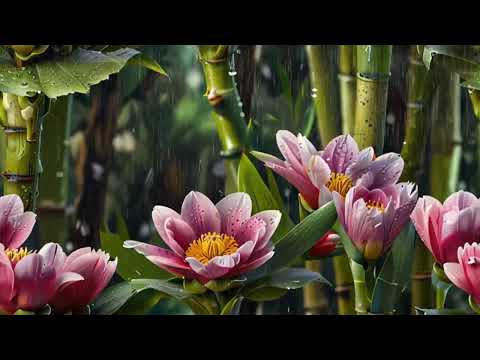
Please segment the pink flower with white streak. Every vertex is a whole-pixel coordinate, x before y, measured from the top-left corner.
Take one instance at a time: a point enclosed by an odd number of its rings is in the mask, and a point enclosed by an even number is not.
[[[13,313],[20,309],[30,311],[38,310],[50,302],[57,291],[61,291],[65,286],[83,280],[82,276],[73,272],[66,272],[61,270],[65,255],[62,249],[58,244],[48,243],[41,248],[38,253],[30,253],[25,249],[13,249],[5,250],[4,245],[0,243],[0,309],[8,313]]]
[[[0,243],[3,244],[5,248],[12,249],[19,248],[26,240],[30,234],[34,226],[36,219],[36,214],[30,211],[24,212],[24,206],[21,199],[18,195],[12,194],[10,195],[0,196]]]
[[[271,155],[257,152],[252,153],[267,166],[294,185],[313,210],[332,200],[332,193],[336,192],[345,197],[349,189],[356,185],[361,185],[369,189],[380,188],[397,183],[403,169],[404,162],[400,155],[395,153],[384,154],[375,159],[373,147],[369,147],[359,151],[357,143],[350,135],[342,135],[332,139],[322,151],[318,151],[308,139],[300,134],[296,137],[290,131],[280,130],[277,134],[277,144],[286,161],[283,161]]]
[[[465,244],[464,247],[459,247],[457,252],[458,262],[448,262],[443,265],[444,271],[446,275],[452,282],[456,286],[471,295],[477,304],[480,304],[480,244],[475,243],[469,244]]]
[[[263,211],[251,216],[252,204],[249,194],[243,193],[234,193],[227,196],[214,205],[203,193],[191,191],[186,197],[183,202],[180,214],[169,208],[161,206],[155,206],[152,213],[152,218],[158,233],[171,250],[164,249],[154,245],[133,241],[125,241],[124,247],[133,248],[138,252],[146,256],[152,263],[169,272],[190,279],[195,279],[204,284],[210,280],[230,277],[253,270],[267,262],[274,255],[273,246],[270,240],[278,225],[282,214],[276,210]]]
[[[460,191],[450,195],[443,204],[433,197],[425,196],[419,199],[417,204],[411,215],[412,221],[421,239],[434,257],[437,263],[442,265],[447,262],[456,262],[458,248],[462,246],[466,243],[480,242],[480,200],[470,192]]]
[[[381,189],[370,190],[360,185],[353,187],[347,194],[345,199],[337,192],[333,193],[334,202],[341,222],[346,232],[353,243],[366,260],[374,261],[387,252],[408,221],[417,199],[417,192],[416,185],[408,183],[401,183],[394,185],[390,185]]]
[[[93,250],[89,247],[85,247],[72,252],[69,256],[65,258],[60,270],[67,273],[71,272],[77,273],[83,277],[83,280],[68,285],[57,291],[50,303],[56,312],[64,313],[69,310],[78,310],[92,303],[104,288],[107,286],[115,272],[117,265],[117,259],[110,261],[110,255],[101,250]]]

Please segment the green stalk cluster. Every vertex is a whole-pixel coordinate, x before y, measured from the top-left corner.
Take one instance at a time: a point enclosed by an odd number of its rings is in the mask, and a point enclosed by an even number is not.
[[[355,122],[355,110],[356,88],[355,67],[356,69],[356,47],[353,45],[338,45],[338,68],[339,72],[338,75],[340,96],[342,123],[342,129],[344,134],[353,134]]]

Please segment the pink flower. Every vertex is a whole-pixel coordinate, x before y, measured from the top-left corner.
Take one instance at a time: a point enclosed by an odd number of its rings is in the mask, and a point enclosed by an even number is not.
[[[93,302],[103,289],[107,286],[115,272],[117,265],[117,258],[113,261],[109,261],[110,255],[100,250],[95,251],[88,247],[84,247],[72,252],[65,260],[60,270],[67,273],[71,272],[76,273],[82,276],[84,280],[76,282],[64,287],[57,292],[50,303],[56,312],[64,312],[70,310],[77,310]]]
[[[437,263],[442,265],[448,262],[456,262],[457,256],[457,249],[465,244],[480,240],[480,200],[475,197],[471,192],[459,191],[449,196],[442,205],[439,201],[434,198],[429,196],[425,196],[419,199],[417,204],[411,215],[412,221],[421,239],[433,255]]]
[[[34,311],[39,309],[50,302],[56,292],[69,284],[82,280],[84,278],[77,273],[69,272],[61,272],[60,267],[66,257],[62,249],[58,244],[48,243],[37,253],[29,253],[25,248],[5,250],[4,245],[0,243],[0,308],[9,313],[13,313],[20,309],[30,311]]]
[[[470,295],[471,295],[477,304],[480,304],[480,244],[474,243],[470,244],[466,243],[463,248],[459,246],[457,253],[458,259],[458,263],[448,262],[443,265],[444,270],[446,275],[457,287],[462,289]]]
[[[36,214],[29,211],[24,213],[24,208],[22,200],[18,195],[13,194],[0,197],[0,243],[6,247],[4,248],[14,249],[18,248],[26,241],[32,230],[36,220]]]
[[[317,151],[310,141],[299,133],[296,138],[290,131],[280,130],[277,134],[277,144],[286,161],[283,161],[269,154],[254,152],[255,156],[271,169],[294,185],[313,210],[332,200],[332,192],[336,192],[345,197],[349,189],[355,185],[361,185],[369,189],[380,188],[394,184],[398,181],[404,166],[404,162],[400,155],[395,153],[386,153],[375,159],[373,148],[369,147],[360,151],[354,139],[349,135],[341,135],[331,140],[323,151]]]
[[[154,264],[171,273],[190,279],[196,279],[203,284],[213,279],[231,277],[257,268],[262,265],[274,255],[273,246],[269,240],[278,226],[282,214],[276,210],[263,211],[251,216],[252,203],[248,193],[234,193],[227,196],[214,205],[205,195],[199,192],[190,192],[184,200],[180,214],[169,208],[161,206],[157,206],[153,209],[152,218],[158,233],[171,250],[164,249],[156,246],[135,241],[126,241],[123,247],[132,248],[144,255]]]
[[[389,250],[393,242],[407,222],[417,199],[417,190],[415,184],[405,183],[394,184],[380,189],[369,190],[361,185],[354,186],[347,194],[345,199],[337,192],[333,193],[334,202],[341,222],[350,239],[366,260],[375,260]]]

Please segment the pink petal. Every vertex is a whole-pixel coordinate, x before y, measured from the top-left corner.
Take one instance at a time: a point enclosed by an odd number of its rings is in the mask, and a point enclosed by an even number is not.
[[[178,268],[188,269],[189,268],[183,259],[177,255],[173,252],[154,245],[139,242],[135,241],[124,241],[124,248],[133,248],[139,253],[146,256],[146,258],[156,265],[160,267],[163,265]]]
[[[314,155],[309,159],[307,166],[307,173],[311,182],[318,190],[327,184],[330,178],[331,173],[330,169],[328,165],[322,157],[318,155]]]
[[[38,253],[40,255],[43,257],[43,262],[46,266],[50,266],[56,269],[60,269],[63,265],[67,257],[64,252],[60,245],[56,243],[47,243],[42,247]]]
[[[387,185],[396,183],[400,177],[403,170],[404,165],[404,161],[399,154],[395,153],[388,153],[382,155],[374,160],[370,166],[369,171],[374,174],[374,181],[371,187],[374,188],[381,188]]]
[[[64,288],[74,283],[85,280],[83,276],[77,273],[71,272],[64,272],[57,276],[57,277],[55,281],[55,287],[57,291],[61,291]]]
[[[374,155],[374,151],[372,147],[368,147],[360,151],[356,157],[351,161],[346,170],[345,173],[347,175],[356,183],[357,179],[359,179],[367,173],[370,166],[373,160]]]
[[[282,215],[280,211],[276,210],[268,210],[257,213],[250,219],[258,219],[262,221],[265,225],[265,231],[259,233],[259,237],[255,245],[255,249],[259,250],[265,247],[269,242],[269,241],[276,230],[280,222]],[[245,229],[247,226],[245,224]]]
[[[238,248],[237,252],[240,254],[240,263],[244,263],[247,262],[251,255],[254,249],[255,245],[256,244],[252,241],[248,241],[246,242]]]
[[[14,294],[14,272],[11,265],[10,261],[4,252],[4,248],[2,244],[0,244],[0,306],[5,305],[10,303]]]
[[[332,172],[339,173],[345,173],[347,168],[353,161],[357,156],[359,152],[358,146],[354,139],[349,135],[340,135],[330,141],[324,149],[322,156],[328,164]]]
[[[280,151],[288,163],[296,172],[301,173],[305,171],[303,166],[301,162],[301,158],[297,138],[290,132],[286,130],[279,130],[276,135],[277,144]]]
[[[5,234],[5,239],[9,238],[8,244],[8,248],[15,249],[21,246],[27,239],[31,233],[36,221],[36,215],[32,212],[26,212],[22,214],[14,217],[12,217],[8,220],[10,223],[10,227],[6,225],[11,231],[9,235]]]
[[[68,255],[64,263],[64,269],[68,269],[72,262],[76,259],[86,254],[88,254],[92,252],[92,248],[88,247],[82,247],[84,248],[80,248],[74,251]]]
[[[320,154],[319,153],[311,142],[304,136],[298,133],[297,138],[297,142],[301,160],[304,169],[306,169],[310,158],[314,155]]]
[[[221,225],[220,214],[215,206],[208,197],[201,193],[192,191],[186,196],[182,205],[181,214],[182,218],[191,226],[194,231],[197,239],[203,234],[209,232],[215,232],[219,233],[221,229]]]
[[[156,229],[163,241],[176,253],[180,256],[184,256],[184,247],[188,246],[189,242],[195,238],[195,234],[191,228],[182,218],[178,213],[171,209],[163,206],[155,206],[152,212],[152,218]]]
[[[16,301],[19,308],[26,310],[31,310],[39,308],[48,303],[53,296],[56,290],[56,273],[53,266],[45,266],[44,259],[40,254],[33,253],[28,255],[20,260],[16,265],[14,270],[15,276],[15,287],[17,291]]]
[[[281,160],[274,156],[273,155],[257,151],[251,151],[251,154],[259,160],[266,164],[269,163],[279,166],[286,166],[286,164]]]
[[[445,201],[443,205],[444,210],[448,211],[449,210],[455,208],[459,210],[475,205],[480,205],[480,202],[475,195],[469,192],[461,190],[457,192],[450,195]]]
[[[252,205],[250,196],[245,193],[237,192],[239,193],[233,193],[225,197],[216,204],[216,206],[220,215],[222,226],[221,232],[228,235],[235,236],[241,227],[242,223],[251,217]]]
[[[333,198],[332,194],[329,189],[325,186],[322,186],[319,191],[318,204],[318,208],[322,207],[323,206],[329,202],[333,200]]]
[[[469,284],[466,278],[461,265],[457,263],[445,263],[443,266],[445,274],[452,283],[459,288],[462,289],[468,293],[472,293],[472,289]]]
[[[258,268],[264,264],[273,257],[274,253],[274,251],[270,251],[265,254],[259,257],[257,257],[244,264],[239,266],[238,270],[235,271],[235,274],[245,273]]]
[[[240,260],[240,255],[237,253],[230,255],[218,256],[210,260],[207,265],[202,264],[201,262],[196,259],[192,257],[188,257],[185,259],[190,265],[193,271],[202,276],[210,280],[219,278],[225,275],[230,272],[230,270],[238,264]]]

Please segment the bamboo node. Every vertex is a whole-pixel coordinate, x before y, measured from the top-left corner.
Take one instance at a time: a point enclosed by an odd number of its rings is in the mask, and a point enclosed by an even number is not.
[[[27,129],[23,127],[12,127],[4,126],[4,131],[6,135],[20,133],[26,133]]]
[[[421,101],[416,101],[418,102],[409,102],[406,104],[407,108],[422,109],[424,108],[425,104],[425,103]]]
[[[357,72],[357,79],[367,82],[387,82],[388,84],[390,77],[391,73],[387,74],[376,74],[372,73],[368,74],[362,73]]]
[[[347,83],[353,82],[357,79],[355,77],[349,74],[343,74],[339,73],[338,75],[338,79]]]
[[[26,175],[11,174],[3,172],[2,175],[8,182],[20,183],[21,182],[31,182],[34,180],[34,176]]]
[[[226,62],[228,61],[228,57],[225,57],[217,59],[207,59],[203,58],[199,53],[198,58],[199,62],[210,64],[216,64]]]
[[[411,278],[413,280],[423,280],[432,278],[432,276],[431,272],[420,272],[412,275]]]

